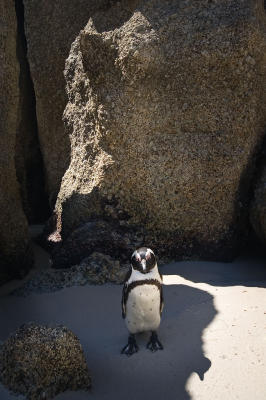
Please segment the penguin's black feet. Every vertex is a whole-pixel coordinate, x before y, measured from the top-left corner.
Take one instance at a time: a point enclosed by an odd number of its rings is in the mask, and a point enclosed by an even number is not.
[[[130,356],[135,353],[138,352],[138,347],[135,338],[133,334],[130,334],[128,340],[128,344],[121,350],[121,354],[127,354],[125,355]]]
[[[158,350],[163,350],[163,346],[159,340],[156,332],[152,332],[149,342],[148,342],[146,347],[153,352],[157,351]]]

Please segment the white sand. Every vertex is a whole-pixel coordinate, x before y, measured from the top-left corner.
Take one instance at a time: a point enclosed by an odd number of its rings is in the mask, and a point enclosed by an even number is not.
[[[120,350],[127,342],[127,332],[121,317],[120,303],[122,287],[114,285],[74,287],[53,293],[31,295],[25,298],[7,295],[7,286],[2,289],[0,300],[0,340],[4,341],[10,333],[17,329],[24,322],[33,321],[46,324],[53,323],[66,325],[78,335],[82,344],[93,379],[93,388],[90,395],[86,392],[67,392],[56,396],[57,400],[108,399],[145,400],[149,398],[159,400],[182,400],[186,399],[201,400],[266,400],[266,270],[265,259],[245,256],[231,264],[199,262],[182,262],[164,266],[161,270],[164,275],[164,284],[165,308],[159,336],[166,349],[153,354],[145,348],[147,336],[138,337],[139,353],[129,358],[120,354]],[[0,385],[0,400],[23,399],[10,393]]]

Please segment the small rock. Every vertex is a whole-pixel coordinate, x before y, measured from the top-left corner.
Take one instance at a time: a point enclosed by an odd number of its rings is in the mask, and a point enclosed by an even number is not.
[[[103,284],[109,282],[120,284],[124,282],[129,266],[128,264],[122,263],[108,255],[98,252],[93,252],[90,256],[83,259],[80,264],[75,265],[70,268],[57,270],[52,268],[46,271],[43,271],[36,274],[21,287],[13,291],[12,295],[21,296],[26,296],[32,293],[43,293],[57,291],[63,289],[64,287],[79,286],[83,286],[87,284]]]
[[[0,381],[12,392],[25,395],[30,400],[50,399],[54,397],[58,394],[67,390],[88,390],[91,385],[91,380],[82,348],[77,336],[67,328],[63,326],[57,326],[51,327],[38,325],[31,323],[21,326],[16,332],[11,335],[1,347],[0,352]]]

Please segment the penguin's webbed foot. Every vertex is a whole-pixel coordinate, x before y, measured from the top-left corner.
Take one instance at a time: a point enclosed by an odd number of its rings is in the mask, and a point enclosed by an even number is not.
[[[152,332],[149,342],[148,341],[146,348],[153,352],[154,352],[158,350],[163,350],[163,346],[159,340],[157,335],[156,332]]]
[[[125,355],[130,356],[137,352],[139,348],[138,348],[135,337],[131,334],[128,339],[128,342],[126,346],[121,350],[121,354],[127,354]]]

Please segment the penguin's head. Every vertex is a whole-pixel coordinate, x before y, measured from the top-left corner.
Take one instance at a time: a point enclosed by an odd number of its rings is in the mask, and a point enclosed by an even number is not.
[[[131,259],[132,268],[144,274],[148,273],[157,265],[156,258],[152,250],[148,248],[144,247],[142,247],[136,250],[133,252]]]

